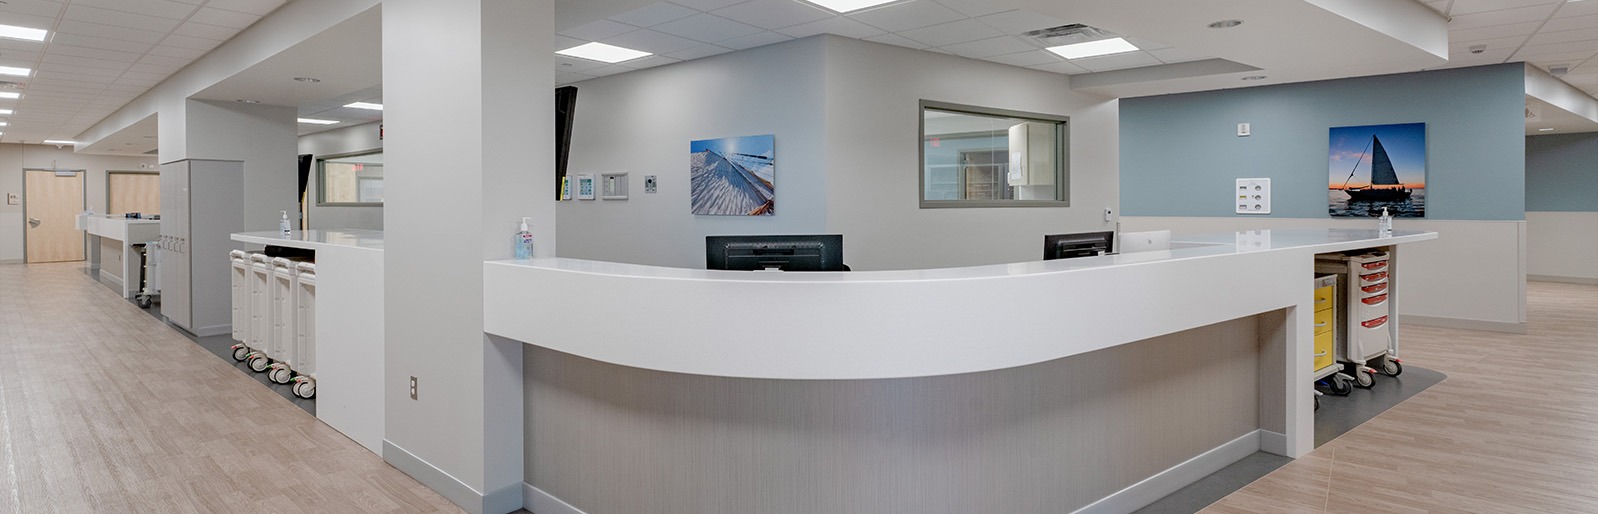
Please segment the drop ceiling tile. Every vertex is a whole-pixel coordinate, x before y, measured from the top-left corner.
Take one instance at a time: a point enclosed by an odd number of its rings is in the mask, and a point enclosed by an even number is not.
[[[724,46],[736,50],[740,50],[757,47],[789,40],[794,38],[772,31],[764,31],[759,33],[751,35],[720,42],[717,46]]]
[[[674,58],[657,55],[652,55],[619,63],[616,65],[632,69],[645,69],[680,62],[682,61]]]
[[[1471,46],[1486,45],[1488,49],[1512,49],[1519,48],[1529,38],[1526,36],[1516,36],[1512,37],[1463,42],[1451,42],[1449,46],[1451,53],[1466,53]]]
[[[1032,50],[1008,54],[984,57],[983,59],[1008,65],[1026,67],[1059,62],[1062,62],[1060,58],[1049,52],[1037,49]]]
[[[986,0],[936,0],[936,2],[956,11],[965,16],[975,18],[1006,11],[1009,7],[993,5],[996,3]]]
[[[760,28],[709,14],[701,14],[654,26],[653,29],[670,34],[707,43],[712,43],[750,35],[760,32]]]
[[[1066,21],[1049,16],[1020,10],[1016,10],[980,17],[980,21],[1006,33],[1016,35],[1035,30],[1060,26],[1068,24]]]
[[[170,73],[152,73],[146,72],[128,71],[121,76],[118,80],[126,80],[130,79],[137,80],[145,80],[158,82],[170,76]]]
[[[172,33],[178,35],[223,41],[228,40],[241,31],[241,29],[191,22],[180,24]]]
[[[605,39],[601,41],[607,44],[643,51],[655,54],[666,54],[702,44],[696,41],[647,29],[642,29]]]
[[[261,16],[265,16],[286,3],[286,0],[211,0],[204,5],[208,7],[240,12]]]
[[[1134,51],[1104,56],[1071,60],[1071,63],[1094,72],[1158,65],[1162,63],[1151,54],[1143,51]]]
[[[939,47],[990,38],[1005,35],[994,28],[974,19],[963,20],[898,32],[900,36],[906,37],[930,46]]]
[[[142,64],[163,65],[165,66],[182,67],[187,65],[192,62],[192,59],[177,58],[151,54],[146,54],[136,62]]]
[[[779,29],[778,32],[797,38],[802,38],[825,33],[858,39],[864,39],[870,37],[884,34],[885,32],[875,27],[842,16],[835,16],[808,23]]]
[[[63,3],[53,0],[10,0],[5,6],[4,10],[9,13],[46,17],[53,21],[63,7]],[[101,0],[105,1],[118,1],[116,0]]]
[[[161,43],[161,45],[175,47],[184,48],[202,51],[209,51],[222,43],[222,41],[185,36],[175,35],[168,35]]]
[[[1048,64],[1029,66],[1029,68],[1056,73],[1070,75],[1090,72],[1088,70],[1070,63],[1062,61]]]
[[[592,75],[598,77],[600,77],[635,71],[631,69],[614,65],[608,65],[598,68],[585,71],[584,74]]]
[[[557,34],[553,36],[554,40],[554,48],[558,50],[563,50],[586,44],[588,41],[581,40]]]
[[[698,14],[699,11],[667,2],[657,2],[638,9],[610,17],[611,20],[638,27],[647,27]]]
[[[1598,47],[1598,25],[1589,30],[1576,30],[1552,32],[1548,31],[1541,31],[1527,41],[1528,46],[1578,42],[1584,41],[1591,42],[1593,46]]]
[[[1467,29],[1451,29],[1448,34],[1450,42],[1459,42],[1501,38],[1515,36],[1527,36],[1533,34],[1543,25],[1543,21],[1526,22]]]
[[[1591,15],[1598,15],[1598,5],[1589,1],[1566,1],[1554,15],[1555,18]]]
[[[666,56],[682,60],[691,60],[720,54],[732,51],[727,48],[709,44],[704,44],[698,46],[670,53]]]
[[[153,44],[161,40],[165,33],[127,28],[73,20],[62,20],[57,27],[57,37],[68,34],[92,36],[107,39],[131,42]]]
[[[1564,52],[1546,52],[1548,53],[1530,51],[1526,48],[1513,54],[1510,60],[1515,61],[1525,60],[1530,61],[1534,60],[1548,62],[1562,62],[1575,63],[1582,62],[1593,57],[1598,54],[1598,49],[1584,50]]]
[[[795,0],[751,0],[746,2],[715,10],[712,14],[769,30],[792,26],[832,17],[835,14],[812,5]]]
[[[132,62],[120,61],[115,61],[82,57],[52,52],[44,56],[41,64],[57,64],[93,67],[118,70],[124,70],[131,66]],[[6,54],[5,57],[13,57]]]
[[[993,38],[939,47],[940,49],[956,55],[971,58],[982,58],[1031,50],[1042,51],[1012,36],[1001,36]]]
[[[1544,20],[1554,11],[1558,4],[1548,4],[1469,14],[1455,14],[1448,23],[1449,30],[1466,29]]]
[[[1520,49],[1519,54],[1534,55],[1576,53],[1598,53],[1598,45],[1590,41],[1576,41],[1570,42],[1536,45],[1529,44]]]
[[[636,30],[637,27],[609,20],[600,20],[559,32],[558,34],[584,41],[597,41]]]
[[[142,54],[128,52],[81,47],[53,43],[50,47],[50,56],[68,56],[122,62],[136,62]],[[5,55],[11,55],[15,52],[4,52]]]
[[[702,11],[710,11],[742,2],[743,0],[672,0],[672,3],[677,4]]]
[[[159,45],[147,50],[150,55],[191,60],[196,59],[205,53],[205,51],[188,48],[184,48],[166,45]]]
[[[1433,0],[1425,2],[1428,7],[1441,14],[1448,15],[1447,11],[1448,5],[1452,0]]]
[[[107,81],[124,73],[128,65],[124,65],[123,69],[111,69],[96,67],[79,66],[64,64],[56,64],[46,63],[41,65],[38,71],[41,76],[48,71],[51,75],[64,73],[88,76],[107,77]]]
[[[1490,49],[1481,54],[1470,54],[1466,52],[1451,52],[1448,63],[1428,69],[1444,69],[1502,63],[1513,53],[1513,49]]]
[[[596,78],[594,76],[577,73],[556,73],[556,85],[564,85],[579,82],[593,78]]]
[[[1581,30],[1585,29],[1590,30],[1594,27],[1598,27],[1598,15],[1589,15],[1564,18],[1555,18],[1550,20],[1542,27],[1542,31],[1546,31],[1553,32],[1558,31]]]
[[[926,49],[928,46],[919,42],[894,34],[883,34],[881,35],[863,38],[868,41],[916,49]]]
[[[1142,50],[1148,51],[1171,48],[1169,45],[1156,41],[1144,38],[1132,37],[1129,36],[1124,38],[1128,42]]]
[[[164,33],[170,31],[178,25],[179,21],[173,19],[79,5],[69,4],[65,14],[65,20],[81,21],[106,25]]]
[[[53,12],[50,16],[38,16],[13,12],[8,11],[0,11],[0,24],[2,24],[47,30],[50,30],[55,24],[56,19]]]
[[[37,71],[35,76],[40,79],[67,80],[82,82],[111,82],[117,77],[103,75],[74,73],[67,71],[58,71],[45,69]]]
[[[606,65],[606,63],[584,59],[574,58],[561,55],[555,55],[555,62],[557,72],[581,72],[588,70],[595,69]]]
[[[52,46],[59,44],[89,48],[141,53],[150,49],[152,45],[76,34],[56,33],[52,40]]]
[[[0,51],[19,51],[42,52],[45,46],[43,42],[6,39],[0,39]],[[59,38],[52,38],[52,41],[59,41]]]
[[[0,54],[7,58],[29,63],[34,63],[39,61],[42,54],[40,52],[20,51],[6,51]]]
[[[890,32],[898,32],[955,21],[966,17],[962,14],[935,2],[927,1],[913,1],[904,3],[891,4],[887,6],[853,13],[846,15],[851,18]]]
[[[1152,50],[1148,52],[1164,63],[1168,64],[1201,60],[1212,58],[1211,57],[1195,53],[1179,48],[1166,48],[1162,49]]]
[[[1501,10],[1560,3],[1564,0],[1454,0],[1450,13],[1455,16]]]
[[[248,27],[262,17],[257,15],[208,7],[202,7],[188,19],[192,22],[203,23],[243,29]]]

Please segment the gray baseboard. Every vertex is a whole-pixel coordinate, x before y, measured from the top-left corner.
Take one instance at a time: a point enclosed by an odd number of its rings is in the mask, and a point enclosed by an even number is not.
[[[1541,275],[1527,274],[1527,281],[1554,282],[1587,285],[1598,285],[1598,277],[1577,277],[1550,275]]]
[[[587,514],[579,509],[540,489],[530,484],[522,483],[525,500],[525,508],[534,514]]]
[[[1470,319],[1438,317],[1405,314],[1400,317],[1400,323],[1443,328],[1461,329],[1514,334],[1526,334],[1528,330],[1526,323],[1502,322]]]
[[[1133,512],[1212,474],[1260,450],[1262,437],[1267,431],[1255,430],[1190,459],[1077,510],[1072,514],[1104,514]],[[1283,446],[1286,436],[1282,436]],[[544,514],[535,510],[535,514]]]
[[[20,259],[5,259],[0,261],[0,265],[9,264],[24,264],[26,260]]]
[[[524,491],[520,484],[513,484],[500,488],[485,495],[431,464],[385,439],[382,444],[382,456],[386,462],[405,473],[436,492],[470,514],[505,514],[522,508],[524,501]]]

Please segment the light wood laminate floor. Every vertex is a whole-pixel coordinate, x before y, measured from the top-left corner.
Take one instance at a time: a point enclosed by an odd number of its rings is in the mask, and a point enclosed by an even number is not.
[[[1598,286],[1534,282],[1528,285],[1528,335],[1514,335],[1405,325],[1400,336],[1403,361],[1443,372],[1449,378],[1310,453],[1211,505],[1205,513],[1389,512],[1400,513],[1598,513]]]
[[[174,512],[460,512],[453,505],[373,454],[122,299],[81,272],[82,263],[35,265],[0,265],[0,513]]]

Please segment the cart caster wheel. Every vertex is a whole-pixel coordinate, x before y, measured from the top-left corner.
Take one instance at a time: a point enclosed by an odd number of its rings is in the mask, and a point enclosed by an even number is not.
[[[1385,374],[1389,376],[1396,377],[1402,373],[1403,369],[1401,363],[1395,360],[1388,359],[1384,364],[1382,371]]]
[[[147,309],[152,306],[152,298],[145,296],[136,297],[136,303],[140,308]]]
[[[1374,381],[1372,374],[1361,370],[1355,372],[1355,385],[1360,388],[1369,389],[1373,387]]]
[[[315,394],[315,387],[314,382],[306,381],[302,381],[294,384],[293,389],[293,393],[300,398],[309,399],[313,398]]]
[[[266,357],[257,355],[249,357],[248,364],[251,369],[256,372],[263,372],[269,368],[270,362]]]
[[[232,355],[235,361],[242,362],[248,358],[250,352],[248,348],[241,344],[232,346]]]
[[[273,382],[280,384],[287,384],[292,380],[293,376],[292,372],[287,368],[279,367],[271,370],[269,377]]]
[[[1350,384],[1350,380],[1340,374],[1330,379],[1332,394],[1339,396],[1347,396],[1351,393],[1353,388]]]

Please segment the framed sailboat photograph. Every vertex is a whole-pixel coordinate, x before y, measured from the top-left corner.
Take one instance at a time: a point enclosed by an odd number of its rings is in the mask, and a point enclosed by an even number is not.
[[[1379,217],[1384,209],[1394,217],[1425,217],[1426,189],[1426,123],[1399,124],[1335,127],[1330,129],[1329,148],[1329,181],[1328,192],[1329,214],[1333,217]]]

